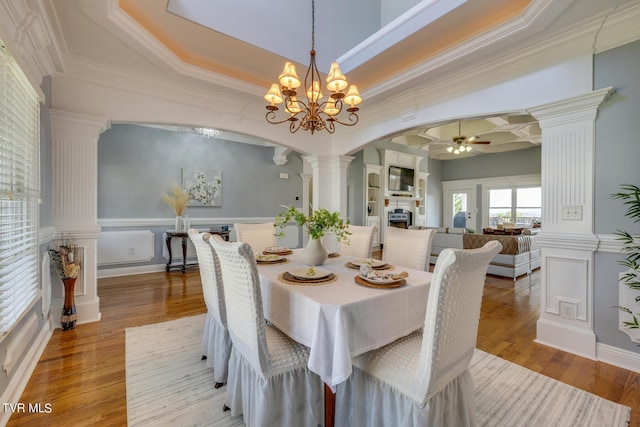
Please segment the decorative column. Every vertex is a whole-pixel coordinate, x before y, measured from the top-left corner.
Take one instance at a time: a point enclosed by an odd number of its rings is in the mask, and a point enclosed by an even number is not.
[[[97,292],[97,238],[101,230],[97,223],[97,142],[100,134],[110,127],[109,119],[53,109],[50,111],[52,127],[52,220],[58,236],[64,233],[72,234],[81,251],[81,268],[75,287],[75,301],[77,312],[77,323],[83,323],[100,320],[99,299]]]
[[[594,165],[595,121],[599,107],[611,90],[607,88],[581,96],[530,109],[530,113],[539,120],[542,131],[542,147],[541,172],[543,195],[542,231],[534,238],[541,249],[542,266],[541,270],[540,317],[537,323],[537,342],[596,360],[596,341],[593,318],[594,310],[594,260],[599,241],[594,232]]]
[[[332,212],[339,211],[343,218],[347,218],[347,180],[348,166],[355,157],[343,155],[310,155],[303,157],[312,167],[312,204],[314,209],[325,208]],[[335,251],[337,247],[335,239],[322,239],[328,251]]]

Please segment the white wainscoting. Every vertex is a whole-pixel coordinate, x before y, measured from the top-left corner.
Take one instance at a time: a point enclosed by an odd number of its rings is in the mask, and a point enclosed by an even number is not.
[[[97,240],[97,266],[147,262],[151,261],[154,257],[154,234],[148,230],[132,230],[130,231],[108,231],[100,233]]]

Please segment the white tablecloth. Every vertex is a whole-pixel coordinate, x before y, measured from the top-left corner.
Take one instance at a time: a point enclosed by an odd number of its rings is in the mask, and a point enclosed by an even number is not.
[[[431,273],[397,266],[394,272],[408,271],[407,285],[398,288],[382,289],[365,287],[355,283],[354,278],[359,272],[344,266],[350,259],[343,256],[328,259],[326,263],[318,268],[329,270],[338,276],[338,280],[332,283],[314,286],[285,284],[278,280],[278,275],[296,268],[305,267],[300,258],[300,250],[294,250],[294,254],[289,256],[290,262],[285,264],[259,265],[265,317],[294,340],[310,348],[309,369],[318,374],[335,393],[335,386],[348,378],[352,371],[351,357],[385,345],[423,326],[429,286],[431,282]]]

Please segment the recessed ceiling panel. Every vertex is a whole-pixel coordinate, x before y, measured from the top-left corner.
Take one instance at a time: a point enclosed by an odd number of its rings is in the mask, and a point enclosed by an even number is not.
[[[217,0],[168,0],[167,11],[188,20],[301,64],[308,64],[311,46],[312,12],[311,1],[297,0],[283,0],[261,1],[237,0],[232,2]],[[328,71],[330,63],[375,32],[380,29],[380,4],[369,0],[351,0],[347,3],[336,0],[322,0],[315,3],[315,48],[318,54],[317,59],[319,68],[324,72]]]

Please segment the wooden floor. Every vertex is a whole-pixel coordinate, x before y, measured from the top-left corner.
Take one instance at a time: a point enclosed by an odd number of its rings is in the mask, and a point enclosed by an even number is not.
[[[24,404],[33,403],[50,404],[51,413],[14,413],[8,426],[126,426],[125,347],[124,328],[154,323],[205,312],[197,270],[190,270],[184,275],[179,272],[147,274],[99,280],[98,287],[102,317],[101,322],[79,325],[72,331],[55,330],[20,400]],[[477,347],[483,350],[574,386],[606,398],[632,407],[631,427],[640,427],[640,375],[602,363],[596,362],[534,343],[539,304],[539,272],[535,272],[531,281],[525,275],[515,283],[510,279],[489,276],[485,287]]]

